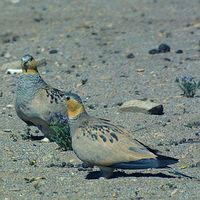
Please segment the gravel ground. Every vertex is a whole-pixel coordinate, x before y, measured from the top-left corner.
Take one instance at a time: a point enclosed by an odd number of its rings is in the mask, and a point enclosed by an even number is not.
[[[39,70],[46,82],[59,89],[76,92],[81,95],[90,114],[96,116],[111,119],[114,123],[122,125],[132,131],[134,137],[153,148],[159,149],[166,155],[177,157],[181,160],[175,167],[185,173],[199,178],[200,162],[200,108],[200,94],[199,90],[194,98],[183,97],[180,89],[175,82],[175,78],[185,74],[189,74],[200,80],[200,44],[199,40],[200,32],[200,1],[196,0],[103,0],[99,1],[95,0],[47,0],[43,1],[37,0],[0,0],[0,11],[0,64],[19,60],[23,54],[28,53],[33,55],[36,59],[43,58],[47,59],[47,65],[40,68]],[[165,171],[157,170],[133,171],[119,171],[115,173],[113,178],[108,180],[94,178],[98,169],[84,169],[80,167],[80,162],[72,151],[61,151],[55,143],[43,143],[39,141],[25,140],[20,136],[25,133],[26,126],[16,115],[14,108],[15,91],[18,75],[7,75],[1,66],[0,96],[0,199],[10,200],[15,199],[135,199],[180,199],[195,200],[200,199],[200,182],[183,178],[179,178]],[[119,105],[127,100],[148,98],[164,105],[164,115],[150,115],[138,113],[119,112]],[[163,42],[171,47],[171,51],[166,53],[149,54],[149,50],[157,48]]]

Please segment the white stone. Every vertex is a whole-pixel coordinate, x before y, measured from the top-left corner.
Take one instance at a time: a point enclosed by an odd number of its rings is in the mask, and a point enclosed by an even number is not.
[[[160,104],[155,103],[148,100],[129,100],[131,101],[124,102],[120,107],[120,111],[135,112],[137,112],[149,114],[163,114],[163,106]]]

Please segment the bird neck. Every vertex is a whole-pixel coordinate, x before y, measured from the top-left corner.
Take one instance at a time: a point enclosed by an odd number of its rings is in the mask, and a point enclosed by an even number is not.
[[[37,69],[30,69],[32,68],[25,70],[24,68],[23,70],[23,74],[38,74],[39,73]]]
[[[69,119],[70,133],[71,137],[73,137],[75,133],[75,132],[78,127],[79,122],[83,121],[81,120],[86,118],[90,117],[89,116],[87,112],[85,111],[81,113],[77,116],[73,118],[71,116]]]

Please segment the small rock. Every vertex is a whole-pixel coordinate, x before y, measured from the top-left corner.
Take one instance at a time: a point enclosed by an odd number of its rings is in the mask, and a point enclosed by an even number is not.
[[[41,139],[41,142],[45,143],[49,143],[51,141],[49,139],[45,137],[46,138]]]
[[[12,132],[12,130],[10,129],[4,129],[4,132]]]
[[[182,138],[179,142],[179,144],[182,144],[187,142],[186,138]]]
[[[55,54],[59,51],[55,49],[51,50],[50,49],[49,54]]]
[[[131,53],[127,55],[127,58],[130,59],[135,58],[134,54],[132,53]]]
[[[182,54],[183,52],[183,50],[177,50],[176,53],[178,54]]]
[[[169,58],[164,58],[165,61],[171,62],[171,59]]]
[[[88,79],[86,78],[81,80],[82,85],[85,85],[87,83]]]
[[[145,70],[141,68],[142,69],[136,69],[136,72],[144,72]]]
[[[177,194],[178,193],[178,189],[174,189],[171,193],[170,197],[171,196],[173,196]]]
[[[151,55],[155,54],[159,54],[160,53],[158,49],[151,49],[150,51],[149,49],[149,54],[153,54]]]
[[[74,168],[74,164],[69,162],[70,163],[67,163],[66,167],[69,168]]]
[[[17,74],[21,74],[22,73],[22,69],[7,69],[6,74],[12,74],[10,75]]]
[[[98,104],[90,104],[92,105],[88,105],[88,108],[92,110],[96,110],[96,109],[98,106]]]
[[[67,166],[67,163],[66,162],[62,162],[61,165],[61,167],[63,167]]]
[[[156,54],[170,52],[170,48],[167,44],[163,44],[163,43],[159,45],[158,49],[153,49],[149,50],[149,54]]]
[[[70,158],[69,163],[74,163],[75,161],[75,159],[71,159]]]
[[[78,88],[82,86],[82,83],[79,83],[75,86]]]
[[[162,53],[170,52],[170,47],[166,44],[160,44],[158,48],[159,52]]]
[[[7,107],[5,108],[13,108],[15,106],[11,104],[9,104],[5,106]]]
[[[195,135],[196,136],[200,136],[200,132],[196,132]]]
[[[147,100],[148,101],[138,100],[131,100],[129,101],[128,101],[124,103],[120,106],[120,110],[122,111],[135,112],[139,112],[147,114],[155,114],[159,115],[163,114],[163,105],[152,102]]]

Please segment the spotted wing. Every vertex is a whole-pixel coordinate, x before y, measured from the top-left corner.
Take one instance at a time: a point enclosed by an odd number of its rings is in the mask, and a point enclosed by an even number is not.
[[[144,146],[135,140],[131,138],[128,131],[118,126],[113,125],[108,121],[100,119],[91,119],[89,120],[83,120],[77,128],[76,132],[74,136],[73,145],[75,152],[80,159],[84,161],[95,165],[104,166],[109,166],[121,163],[124,163],[141,160],[143,159],[156,158],[156,155],[151,152]]]

